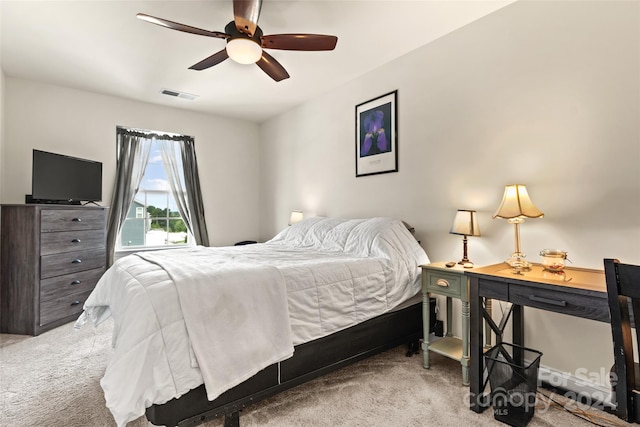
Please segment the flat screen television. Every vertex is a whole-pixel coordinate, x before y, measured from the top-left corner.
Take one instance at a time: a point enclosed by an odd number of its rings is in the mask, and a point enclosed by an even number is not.
[[[95,161],[68,156],[34,149],[32,167],[32,187],[31,202],[38,203],[82,204],[80,202],[97,202],[102,200],[102,163]]]

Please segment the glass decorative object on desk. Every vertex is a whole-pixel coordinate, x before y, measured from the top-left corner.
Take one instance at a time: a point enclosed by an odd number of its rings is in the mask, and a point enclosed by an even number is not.
[[[542,259],[542,264],[545,269],[552,272],[560,272],[564,270],[565,266],[565,260],[571,262],[567,257],[567,252],[561,250],[555,249],[545,249],[539,252]]]

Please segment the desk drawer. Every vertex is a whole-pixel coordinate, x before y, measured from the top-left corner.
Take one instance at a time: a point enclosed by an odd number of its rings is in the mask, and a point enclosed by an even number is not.
[[[481,297],[506,301],[510,300],[509,299],[509,286],[507,283],[499,282],[488,281],[484,279],[480,278],[478,281],[479,285],[479,293]],[[473,278],[472,281],[473,284]]]
[[[462,281],[464,280],[466,285],[466,279],[464,276],[455,274],[449,274],[442,272],[438,272],[428,271],[427,276],[427,291],[441,295],[442,295],[460,298],[462,290],[467,288],[462,286]]]
[[[608,305],[605,294],[604,298],[592,295],[584,295],[562,291],[557,289],[543,289],[522,285],[511,284],[509,288],[509,301],[515,304],[532,307],[574,316],[604,321],[609,321]]]

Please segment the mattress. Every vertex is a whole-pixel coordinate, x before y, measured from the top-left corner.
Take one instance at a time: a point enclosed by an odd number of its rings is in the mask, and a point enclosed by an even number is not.
[[[200,247],[174,250],[176,254],[210,258],[231,269],[249,265],[276,267],[283,278],[289,315],[292,345],[314,340],[349,327],[389,311],[416,295],[420,289],[420,264],[429,262],[427,255],[401,222],[386,218],[355,220],[310,218],[285,229],[270,241],[262,244],[217,248]],[[203,376],[194,355],[174,280],[162,265],[145,260],[142,256],[132,255],[119,260],[106,272],[85,304],[85,312],[80,319],[90,319],[96,326],[110,316],[114,319],[113,352],[101,383],[107,404],[119,427],[141,416],[147,407],[178,397],[203,383]],[[227,325],[211,325],[223,328]]]

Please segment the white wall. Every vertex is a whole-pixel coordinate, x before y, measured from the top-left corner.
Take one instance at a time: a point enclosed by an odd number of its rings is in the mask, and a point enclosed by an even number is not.
[[[261,125],[261,239],[267,239],[284,226],[292,209],[303,209],[305,214],[352,217],[391,216],[411,222],[432,261],[461,259],[461,237],[447,234],[457,208],[478,210],[482,237],[469,239],[469,257],[479,265],[501,262],[514,250],[513,226],[491,218],[500,201],[505,184],[525,183],[535,204],[546,214],[543,219],[528,219],[521,227],[523,250],[535,263],[542,248],[566,249],[574,266],[602,269],[603,257],[616,257],[626,262],[640,263],[640,139],[639,135],[640,99],[640,2],[522,1],[513,4],[382,67],[342,87]],[[612,364],[611,333],[607,324],[534,310],[526,310],[526,344],[543,352],[542,364],[570,373],[581,367],[597,373],[604,367],[607,371]],[[355,105],[398,89],[398,121],[399,173],[355,178]]]
[[[228,245],[240,240],[257,238],[258,232],[258,126],[248,122],[148,104],[14,78],[7,77],[5,83],[5,157],[6,161],[1,174],[4,183],[1,203],[24,203],[25,194],[31,194],[31,156],[34,148],[103,162],[103,206],[110,203],[115,176],[116,158],[116,126],[122,126],[186,134],[194,137],[207,223],[211,245]]]

